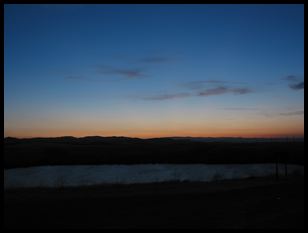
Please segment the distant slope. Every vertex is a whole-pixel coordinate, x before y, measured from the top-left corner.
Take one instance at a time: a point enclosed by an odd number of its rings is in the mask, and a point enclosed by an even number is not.
[[[67,143],[93,143],[116,142],[139,142],[143,141],[164,142],[169,142],[173,140],[179,140],[201,142],[236,142],[234,143],[243,142],[251,143],[258,142],[304,142],[304,138],[299,137],[281,138],[253,138],[231,137],[168,137],[154,138],[144,139],[128,137],[120,136],[103,137],[101,136],[87,136],[78,138],[71,136],[65,136],[61,137],[50,137],[44,138],[40,137],[32,138],[20,138],[8,137],[4,138],[5,144],[23,142],[44,142]]]
[[[206,163],[210,164],[231,163],[272,163],[278,161],[282,163],[286,161],[289,163],[300,164],[304,163],[304,141],[295,141],[281,142],[277,141],[265,142],[258,142],[250,141],[246,143],[225,141],[216,142],[184,139],[165,138],[147,139],[120,137],[98,137],[94,137],[74,138],[74,137],[40,138],[25,139],[7,138],[4,139],[4,168],[22,167],[44,165],[63,165],[86,164],[130,164],[153,163],[173,163],[177,164],[194,163]]]
[[[186,140],[204,142],[240,142],[244,143],[263,142],[303,142],[304,140],[304,138],[295,137],[293,138],[251,138],[233,137],[172,137],[172,139],[181,140]]]

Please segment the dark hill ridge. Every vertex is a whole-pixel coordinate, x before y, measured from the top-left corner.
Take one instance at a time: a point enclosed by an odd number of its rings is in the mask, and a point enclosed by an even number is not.
[[[218,164],[241,163],[273,163],[277,161],[298,164],[304,164],[304,141],[264,141],[244,143],[237,141],[196,141],[187,139],[161,138],[146,139],[122,137],[104,137],[95,136],[82,138],[68,137],[46,138],[17,139],[15,138],[4,138],[4,167],[8,168],[47,165],[65,165],[98,164],[127,164],[160,163],[189,164],[195,163]]]
[[[153,138],[145,139],[128,137],[120,136],[113,136],[109,137],[95,136],[76,137],[70,136],[64,136],[60,137],[49,137],[23,138],[5,137],[4,140],[5,144],[11,143],[26,142],[40,142],[73,143],[81,143],[83,142],[88,143],[111,142],[139,142],[143,141],[164,142],[170,142],[176,140],[186,141],[203,142],[231,142],[240,143],[248,142],[246,143],[265,142],[303,142],[304,138],[300,137],[280,138],[253,138],[231,137],[169,137]]]
[[[203,142],[239,142],[243,143],[262,142],[288,142],[292,141],[303,142],[304,140],[304,138],[303,137],[299,137],[275,138],[253,138],[233,137],[173,137],[173,139],[182,140],[198,141]]]
[[[62,137],[48,137],[44,138],[40,137],[34,138],[15,138],[9,137],[4,139],[5,144],[20,143],[57,143],[78,144],[93,144],[111,142],[116,142],[118,143],[139,141],[143,139],[136,138],[122,137],[111,137],[91,136],[81,137],[79,138],[71,136],[64,136]]]

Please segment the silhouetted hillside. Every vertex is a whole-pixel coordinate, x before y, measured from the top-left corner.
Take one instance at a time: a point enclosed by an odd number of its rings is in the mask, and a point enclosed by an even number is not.
[[[304,142],[298,141],[281,142],[277,141],[267,142],[211,142],[196,141],[187,139],[178,140],[170,138],[145,139],[121,137],[102,137],[94,136],[79,138],[72,137],[40,138],[25,139],[7,138],[4,139],[4,164],[5,168],[21,167],[43,165],[104,164],[129,164],[152,163],[259,163],[272,163],[277,161],[277,159],[281,162],[288,161],[288,163],[300,164],[304,164]]]

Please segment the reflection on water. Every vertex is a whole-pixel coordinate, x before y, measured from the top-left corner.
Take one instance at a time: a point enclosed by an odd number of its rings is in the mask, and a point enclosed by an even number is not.
[[[177,181],[184,181],[205,182],[224,179],[233,179],[253,177],[261,177],[275,174],[275,164],[219,164],[180,164],[140,164],[138,165],[94,165],[50,166],[45,166],[24,168],[20,168],[4,170],[4,188],[31,187],[52,187],[75,186],[107,184],[121,184],[148,183]],[[304,174],[304,166],[294,165],[288,165],[288,173],[293,173]],[[284,173],[284,168],[281,164],[279,168],[279,173]]]

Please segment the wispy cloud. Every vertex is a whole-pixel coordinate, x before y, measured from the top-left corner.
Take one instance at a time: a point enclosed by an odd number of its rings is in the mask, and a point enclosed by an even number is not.
[[[259,114],[263,115],[263,116],[271,118],[279,116],[297,116],[304,115],[304,110],[296,110],[296,111],[280,112],[280,113],[276,111],[260,111]]]
[[[181,84],[181,86],[183,86],[190,89],[203,89],[205,85],[209,85],[222,84],[220,85],[227,84],[243,84],[243,82],[228,81],[213,79],[209,79],[207,80],[200,80],[192,81]]]
[[[288,83],[289,81],[289,88],[293,90],[300,90],[304,89],[304,81],[299,77],[295,75],[289,75],[287,76],[282,78],[282,79],[287,81]]]
[[[280,113],[280,115],[285,116],[289,116],[300,115],[304,115],[304,110],[299,110],[301,111],[296,111],[288,112]]]
[[[248,88],[232,88],[223,86],[219,86],[219,87],[212,88],[197,92],[191,93],[185,92],[170,94],[163,94],[145,97],[143,97],[140,99],[147,100],[165,100],[172,99],[189,97],[193,96],[200,97],[216,95],[220,95],[229,93],[238,94],[242,94],[240,95],[246,94],[252,92],[252,90]]]
[[[225,109],[223,110],[238,111],[252,111],[259,110],[259,108],[247,107],[227,107],[222,109]]]
[[[207,84],[222,84],[226,83],[226,82],[219,80],[198,80],[200,81],[195,81],[187,82],[180,85],[190,89],[200,89],[204,88],[204,85]]]
[[[229,89],[230,91],[231,92],[235,94],[247,94],[252,92],[253,91],[249,88],[232,88],[234,89]]]
[[[304,89],[304,82],[300,82],[300,83],[293,84],[289,84],[289,87],[294,90],[299,90]]]
[[[228,93],[239,94],[247,94],[251,92],[252,92],[252,90],[248,88],[232,88],[224,86],[219,86],[219,87],[207,89],[198,93],[199,96],[207,96],[216,95],[220,95]]]
[[[99,74],[108,75],[114,75],[123,77],[129,79],[135,79],[139,78],[144,77],[146,76],[143,70],[138,68],[116,68],[108,66],[99,66],[97,70],[97,71]]]
[[[293,82],[296,81],[294,82],[298,81],[298,77],[295,75],[288,75],[288,76],[281,78],[284,80]]]
[[[166,100],[170,99],[183,98],[191,96],[191,94],[189,93],[175,93],[173,94],[164,94],[151,96],[147,97],[144,97],[141,99],[146,100]]]
[[[204,96],[219,95],[224,94],[228,92],[228,88],[221,86],[222,87],[218,87],[210,89],[205,90],[198,93],[199,96]]]

